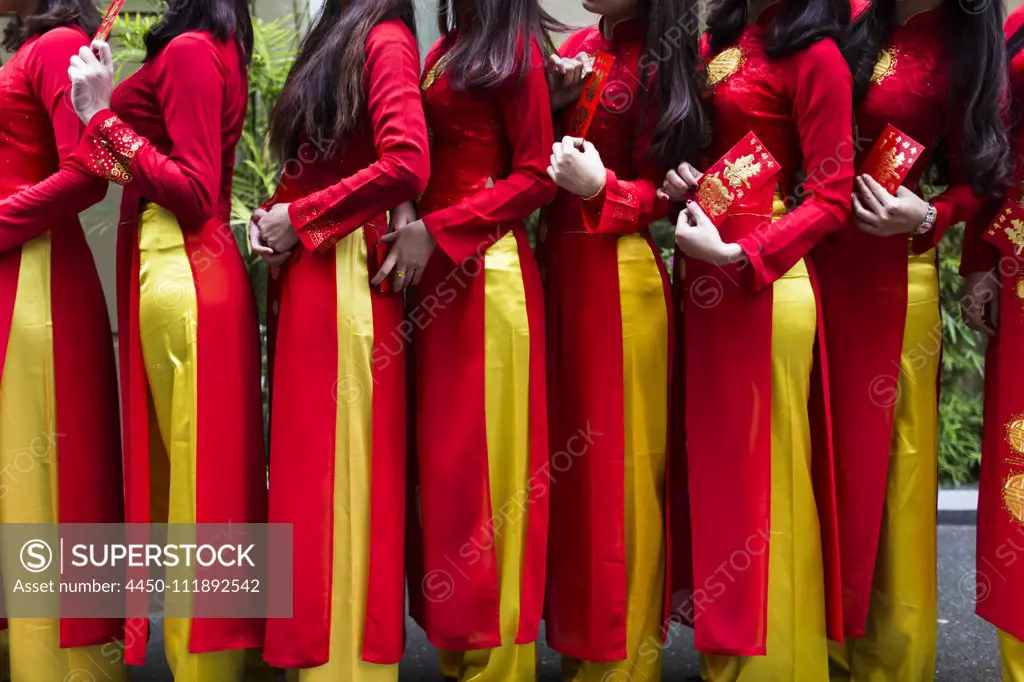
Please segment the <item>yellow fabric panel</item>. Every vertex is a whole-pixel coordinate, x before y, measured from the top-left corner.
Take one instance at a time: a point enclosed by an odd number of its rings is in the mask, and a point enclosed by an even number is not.
[[[722,682],[813,682],[828,680],[828,661],[825,619],[824,574],[819,525],[811,475],[812,450],[807,406],[816,330],[816,306],[805,264],[801,262],[774,285],[772,349],[772,437],[768,626],[767,655],[762,657],[737,657],[707,656],[702,671],[706,679]]]
[[[934,679],[937,641],[936,502],[938,492],[937,455],[937,380],[940,369],[942,329],[939,306],[939,284],[934,251],[909,257],[908,304],[899,381],[899,397],[896,405],[884,513],[865,636],[847,642],[843,653],[838,645],[830,645],[837,673],[832,679],[859,682],[915,682]]]
[[[398,665],[380,665],[362,661],[363,636],[368,594],[372,452],[373,382],[369,381],[369,392],[357,401],[337,401],[334,485],[334,551],[333,555],[331,628],[329,660],[325,665],[293,674],[301,682],[398,682]],[[374,320],[367,267],[367,250],[363,229],[359,228],[335,246],[335,265],[337,300],[338,377],[364,377],[373,367]]]
[[[661,679],[662,657],[661,636],[665,582],[664,503],[669,369],[668,320],[663,283],[653,252],[642,235],[631,235],[618,239],[618,272],[622,323],[625,448],[625,516],[627,583],[627,660],[611,663],[595,663],[566,658],[563,667],[563,679],[575,682],[619,682]]]
[[[998,631],[998,636],[1000,647],[1003,682],[1024,682],[1024,644],[1011,635],[1003,631]]]
[[[152,412],[150,427],[153,470],[151,489],[154,509],[159,513],[166,509],[167,521],[172,524],[194,524],[196,520],[196,452],[198,409],[197,397],[198,305],[194,279],[180,226],[172,213],[154,204],[148,204],[140,217],[139,241],[140,255],[140,330],[143,358],[149,386]],[[189,653],[191,618],[165,618],[165,654],[176,682],[243,682],[245,675],[246,650],[196,654]],[[180,569],[168,569],[167,580],[189,580],[191,573]],[[168,599],[192,599],[190,594],[168,595]],[[175,537],[179,541],[194,540],[194,533],[191,538]]]
[[[485,296],[485,400],[487,450],[491,504],[500,591],[499,623],[502,647],[464,652],[458,677],[463,682],[534,682],[536,675],[535,644],[516,645],[520,616],[520,595],[528,510],[527,506],[530,456],[530,330],[526,304],[526,293],[515,234],[510,231],[489,249],[484,258]]]
[[[46,234],[26,244],[22,250],[17,291],[8,346],[0,388],[0,471],[4,472],[6,494],[0,496],[0,519],[4,523],[54,523],[58,522],[57,453],[59,434],[57,429],[51,298],[51,235]],[[59,620],[42,618],[9,619],[6,635],[11,677],[18,682],[84,681],[98,678],[118,682],[127,679],[122,654],[111,646],[102,646],[61,649],[59,643]],[[12,562],[18,562],[17,553],[9,553],[2,558],[5,572],[13,570]]]

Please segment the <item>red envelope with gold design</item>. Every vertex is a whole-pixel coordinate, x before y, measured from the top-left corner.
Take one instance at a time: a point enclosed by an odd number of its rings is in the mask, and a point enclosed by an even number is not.
[[[731,148],[728,153],[706,171],[699,182],[693,198],[715,225],[719,226],[737,201],[741,201],[751,193],[773,180],[780,170],[779,164],[752,131]]]
[[[993,222],[986,230],[984,234],[985,239],[996,246],[1002,253],[1013,257],[1024,258],[1024,193],[1017,189],[1010,197],[1001,209]]]
[[[597,52],[591,73],[585,82],[584,87],[576,106],[570,126],[569,135],[573,137],[584,138],[588,132],[601,97],[604,85],[614,62],[614,57],[604,52]]]
[[[106,14],[103,19],[93,40],[107,40],[113,28],[119,13],[125,4],[125,0],[113,0]]]
[[[885,129],[876,142],[858,173],[869,175],[891,194],[895,194],[924,150],[924,146],[903,133],[890,124]]]

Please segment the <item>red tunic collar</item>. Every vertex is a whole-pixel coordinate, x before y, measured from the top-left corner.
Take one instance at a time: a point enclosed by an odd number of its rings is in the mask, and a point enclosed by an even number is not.
[[[623,42],[629,42],[643,39],[646,29],[646,22],[641,16],[634,16],[617,21],[612,25],[609,34],[606,38],[605,29],[606,20],[602,17],[599,28],[602,36],[606,42],[612,45]]]

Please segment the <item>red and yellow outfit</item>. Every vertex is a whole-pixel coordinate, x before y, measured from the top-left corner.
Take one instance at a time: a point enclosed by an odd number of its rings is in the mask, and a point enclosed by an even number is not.
[[[419,206],[422,220],[438,243],[414,295],[408,316],[415,334],[415,417],[422,544],[413,554],[410,581],[413,613],[436,647],[465,653],[448,659],[463,681],[534,680],[535,650],[544,597],[549,485],[545,374],[543,283],[522,221],[554,197],[555,188],[546,173],[554,137],[542,51],[535,41],[530,44],[530,66],[521,80],[515,77],[491,91],[453,89],[444,65],[453,37],[439,41],[428,55],[423,86],[426,117],[433,134],[431,180]]]
[[[548,232],[543,249],[547,275],[549,376],[552,466],[549,576],[546,615],[548,643],[566,656],[565,680],[606,680],[608,675],[636,675],[636,679],[661,679],[661,632],[666,601],[665,476],[668,429],[668,387],[671,326],[671,290],[667,271],[648,230],[651,222],[668,214],[669,204],[655,199],[664,173],[648,158],[649,138],[636,140],[638,132],[650,133],[657,110],[640,89],[639,60],[644,51],[646,20],[638,18],[613,25],[607,38],[597,26],[571,35],[559,50],[565,56],[603,51],[615,57],[601,105],[597,107],[587,138],[597,146],[608,172],[603,193],[586,201],[563,190],[542,216]],[[570,105],[561,116],[567,130],[575,110]]]
[[[293,618],[268,621],[265,659],[275,666],[301,669],[296,678],[305,682],[345,680],[396,682],[404,643],[405,570],[406,394],[405,340],[399,335],[404,319],[403,297],[372,289],[370,259],[388,226],[387,210],[420,196],[429,175],[428,145],[419,85],[420,65],[415,37],[401,21],[389,20],[373,28],[368,36],[364,71],[365,115],[355,131],[329,147],[306,141],[302,173],[284,179],[269,206],[285,202],[302,245],[271,284],[274,313],[270,522],[294,525]]]
[[[83,128],[70,102],[69,59],[90,41],[79,28],[61,27],[28,40],[0,71],[0,264],[0,523],[119,523],[123,518],[116,375],[109,319],[99,278],[77,214],[103,198],[106,184],[70,161]],[[124,637],[124,620],[20,618],[8,621],[11,679],[20,682],[62,680],[82,669],[100,679],[124,680],[124,666],[103,651]],[[4,556],[3,573],[10,573],[18,560],[16,552]]]
[[[802,201],[786,213],[771,184],[738,197],[720,229],[724,241],[739,243],[747,259],[725,268],[687,259],[680,294],[684,308],[685,436],[692,536],[692,611],[697,649],[705,654],[703,674],[708,680],[824,680],[828,677],[826,635],[841,637],[836,525],[825,395],[828,375],[814,357],[820,318],[814,270],[805,258],[812,247],[847,222],[852,188],[852,84],[847,65],[832,40],[823,40],[791,56],[772,61],[765,53],[766,25],[772,6],[731,45],[714,53],[705,45],[708,78],[706,95],[715,132],[705,160],[708,166],[752,130],[781,165],[778,192]],[[795,185],[799,169],[807,172],[803,185]]]
[[[118,291],[127,514],[130,523],[258,523],[267,520],[258,327],[255,303],[247,273],[228,224],[235,146],[241,134],[247,105],[247,83],[243,53],[235,41],[220,42],[207,33],[189,32],[177,37],[114,92],[111,111],[100,112],[89,123],[77,154],[94,173],[124,186],[118,244]],[[264,621],[229,618],[169,618],[165,620],[166,656],[176,680],[241,680],[244,672],[245,649],[262,646]],[[148,621],[130,619],[127,660],[131,665],[144,662]]]
[[[930,150],[944,143],[953,162],[953,183],[948,191],[932,200],[938,212],[934,230],[909,242],[906,234],[882,238],[859,231],[852,220],[817,250],[814,258],[820,277],[829,363],[843,583],[843,607],[847,644],[831,649],[842,679],[863,680],[885,679],[915,681],[933,679],[936,644],[936,536],[938,380],[942,336],[935,245],[950,225],[969,216],[978,204],[969,185],[960,182],[956,164],[963,113],[949,96],[951,63],[945,52],[944,8],[915,15],[894,29],[876,64],[868,92],[856,108],[860,166],[889,123]],[[903,185],[916,191],[931,154],[917,161]],[[865,330],[871,343],[850,329]]]
[[[1003,203],[995,200],[969,222],[965,233],[961,271],[964,275],[986,272],[999,282],[999,322],[996,336],[990,340],[986,356],[984,425],[977,528],[977,614],[998,628],[1004,682],[1024,682],[1024,615],[1019,607],[1024,581],[1024,567],[1018,559],[1024,544],[1024,508],[1021,501],[1024,488],[1024,441],[1020,436],[1024,417],[1024,375],[1020,362],[1020,349],[1024,339],[1024,259],[1013,254],[1001,252],[982,236]],[[1019,197],[1024,180],[1024,125],[1019,122],[1009,131],[1015,167],[1014,185],[1009,192],[1013,198]],[[1024,111],[1024,53],[1017,53],[1010,63],[1010,85],[1013,97],[1012,112]],[[1006,36],[1012,36],[1024,23],[1024,9],[1016,9],[1006,23]]]

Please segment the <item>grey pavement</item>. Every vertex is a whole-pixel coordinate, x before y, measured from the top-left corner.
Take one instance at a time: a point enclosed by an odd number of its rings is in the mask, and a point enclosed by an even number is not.
[[[993,627],[975,616],[973,611],[974,557],[975,530],[969,525],[943,525],[938,530],[939,556],[939,646],[936,681],[941,682],[998,682],[1000,678],[997,642]],[[400,668],[400,682],[440,682],[436,656],[421,630],[410,621],[408,625],[408,647]],[[680,682],[698,673],[698,658],[692,648],[692,637],[689,631],[684,631],[666,653],[663,678],[665,682]],[[161,629],[157,627],[150,643],[149,664],[144,670],[135,669],[132,682],[173,682],[163,662]],[[539,666],[540,682],[560,682],[558,656],[545,646],[541,646]]]

